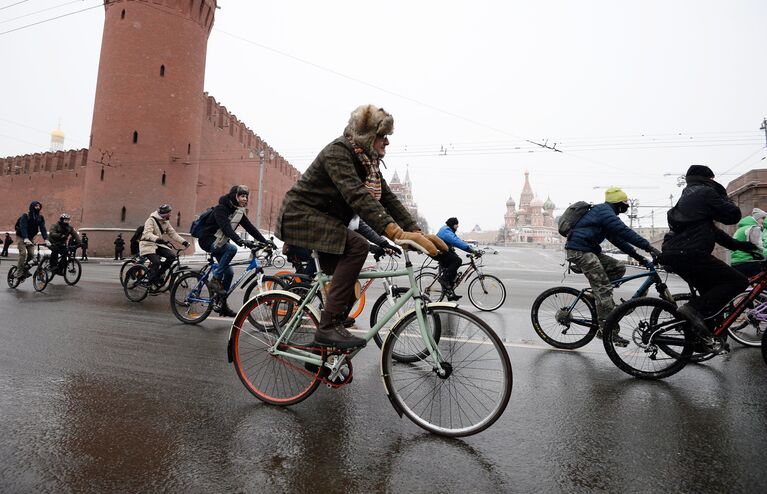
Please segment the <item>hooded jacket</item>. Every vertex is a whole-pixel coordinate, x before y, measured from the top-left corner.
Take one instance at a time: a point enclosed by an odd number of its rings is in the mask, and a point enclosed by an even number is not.
[[[737,223],[738,228],[732,237],[739,241],[745,241],[750,242],[759,247],[764,251],[762,237],[762,228],[753,216],[746,216]],[[755,257],[752,253],[740,250],[734,250],[731,254],[731,265],[737,265],[746,262],[754,261]]]
[[[212,214],[209,215],[203,225],[199,239],[199,243],[202,248],[209,252],[216,238],[216,233],[220,230],[230,239],[238,245],[243,245],[243,240],[235,231],[231,224],[230,219],[239,206],[237,201],[236,194],[239,186],[233,186],[227,194],[220,197],[218,203],[214,208]],[[260,242],[265,243],[267,242],[265,238],[255,226],[251,223],[247,217],[243,214],[239,223],[250,235]]]
[[[565,249],[599,254],[602,250],[600,244],[606,239],[622,251],[636,259],[639,255],[633,246],[647,251],[650,246],[649,242],[631,229],[621,220],[612,204],[606,202],[594,206],[576,223],[571,232],[565,245]]]
[[[16,235],[23,239],[32,239],[39,232],[44,240],[48,240],[48,234],[45,225],[44,216],[35,209],[35,205],[41,205],[40,201],[32,201],[29,207],[29,211],[20,216],[15,225],[15,231]]]
[[[664,238],[662,248],[663,254],[703,254],[710,255],[716,243],[732,250],[737,248],[736,240],[715,226],[714,221],[729,225],[737,223],[742,215],[739,208],[728,198],[724,187],[711,179],[697,176],[687,176],[687,184],[675,206],[668,211],[667,218],[670,230]]]

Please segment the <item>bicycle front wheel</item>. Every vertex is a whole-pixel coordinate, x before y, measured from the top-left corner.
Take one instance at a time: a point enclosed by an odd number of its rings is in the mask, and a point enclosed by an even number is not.
[[[130,268],[129,268],[125,275],[124,292],[127,298],[134,302],[139,302],[145,299],[148,294],[148,285],[147,281],[148,275],[148,268],[142,265],[136,265]]]
[[[370,328],[374,327],[383,315],[389,311],[399,299],[403,295],[395,294],[391,300],[388,293],[384,293],[376,300],[371,311],[370,322]],[[376,344],[381,349],[391,329],[397,321],[409,311],[415,308],[415,300],[411,298],[398,312],[395,316],[390,319],[385,324],[373,337]],[[392,357],[399,362],[412,363],[429,356],[424,344],[418,351],[413,353],[399,353],[393,350]],[[432,331],[432,335],[435,341],[439,342],[441,331],[441,325],[439,317],[431,317],[427,312],[428,323]],[[414,337],[420,338],[420,333],[415,333]],[[415,329],[419,329],[416,323]]]
[[[78,283],[81,277],[82,272],[81,263],[77,260],[73,258],[68,260],[64,273],[64,279],[67,285],[73,286]]]
[[[429,307],[431,317],[426,318],[427,324],[433,316],[440,319],[442,333],[438,346],[442,359],[442,376],[437,372],[431,356],[411,363],[399,362],[393,354],[416,354],[424,345],[415,313],[411,313],[396,324],[385,341],[382,353],[382,375],[387,392],[396,408],[403,412],[420,427],[436,434],[451,437],[461,437],[478,433],[490,426],[501,416],[509,400],[512,389],[512,370],[508,355],[499,338],[487,324],[467,311],[452,307]]]
[[[283,293],[265,293],[250,300],[242,307],[235,318],[230,339],[230,358],[241,381],[248,391],[264,402],[276,405],[291,405],[306,399],[321,383],[321,368],[290,357],[290,351],[306,349],[311,345],[319,323],[312,311],[305,306],[299,314],[297,309],[300,303],[298,297]],[[293,316],[287,319],[296,323],[290,335],[285,336],[281,344],[277,346],[277,340],[287,328],[280,317],[275,317],[275,313],[284,313]],[[287,354],[276,354],[277,349]]]
[[[761,346],[761,350],[763,358],[765,362],[766,365],[767,363],[767,332],[765,332],[762,337]]]
[[[176,318],[180,321],[186,324],[196,324],[205,320],[211,313],[213,306],[211,302],[212,294],[206,279],[200,280],[198,273],[188,272],[176,279],[171,289],[170,296],[170,300],[172,311]]]
[[[617,367],[630,375],[645,379],[659,379],[671,376],[680,370],[689,362],[693,352],[693,338],[688,328],[689,323],[678,314],[676,306],[668,301],[649,297],[642,297],[627,301],[619,306],[608,316],[603,336],[603,343],[608,356]]]
[[[7,274],[7,283],[9,287],[13,289],[17,288],[21,281],[20,278],[15,277],[17,270],[17,266],[11,266]]]
[[[275,256],[272,261],[272,265],[276,268],[281,268],[285,266],[286,262],[285,258],[281,256]]]
[[[730,326],[727,331],[730,337],[742,345],[750,347],[758,347],[762,346],[762,341],[765,331],[758,317],[749,316],[754,309],[759,309],[761,305],[767,301],[767,295],[762,292],[754,301],[750,303],[748,307]],[[727,308],[731,310],[734,306],[740,303],[742,299],[748,296],[748,291],[734,298]]]
[[[48,274],[45,268],[41,265],[36,268],[33,274],[33,286],[36,292],[42,292],[46,287],[48,283]]]
[[[435,302],[442,301],[445,297],[441,284],[439,283],[437,273],[430,271],[423,271],[416,276],[416,281],[423,295],[427,296],[430,301]]]
[[[484,311],[493,311],[501,307],[506,299],[506,288],[500,279],[495,276],[483,274],[474,278],[470,283],[468,289],[468,296],[471,303],[478,309]]]
[[[569,287],[560,286],[547,289],[538,296],[531,307],[531,318],[533,327],[536,332],[545,342],[554,347],[565,349],[574,349],[582,347],[591,341],[597,333],[598,323],[596,310],[592,302],[579,290]]]

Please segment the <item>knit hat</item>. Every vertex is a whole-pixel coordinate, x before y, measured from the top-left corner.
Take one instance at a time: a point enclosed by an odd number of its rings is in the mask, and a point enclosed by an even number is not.
[[[392,134],[394,129],[393,124],[393,117],[382,108],[370,104],[360,106],[351,113],[350,118],[344,132],[344,136],[348,138],[354,144],[361,147],[370,157],[374,156],[373,143],[377,136],[383,136]]]
[[[628,198],[627,194],[621,189],[617,187],[611,187],[606,190],[605,195],[605,201],[609,203],[614,203],[627,202]]]
[[[758,208],[754,208],[751,214],[752,217],[756,220],[767,217],[767,212],[764,211]]]
[[[689,167],[686,173],[686,177],[695,176],[713,179],[715,176],[712,170],[708,167],[704,165],[693,165]]]
[[[446,220],[446,225],[452,228],[454,226],[460,223],[456,217],[452,217]]]

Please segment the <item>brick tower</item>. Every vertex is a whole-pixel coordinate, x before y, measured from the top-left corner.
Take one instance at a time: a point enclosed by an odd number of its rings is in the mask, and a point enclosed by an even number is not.
[[[203,88],[208,36],[213,24],[217,0],[163,0],[143,1],[105,0],[105,18],[92,125],[90,149],[84,183],[81,229],[89,234],[91,249],[98,253],[110,251],[116,232],[130,232],[145,221],[152,210],[164,202],[173,205],[172,223],[181,232],[186,232],[194,216],[199,167],[200,140],[203,115]]]

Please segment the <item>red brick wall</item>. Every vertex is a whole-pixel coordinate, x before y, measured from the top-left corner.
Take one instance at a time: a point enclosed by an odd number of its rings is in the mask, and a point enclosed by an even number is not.
[[[43,213],[48,224],[57,220],[62,211],[72,215],[74,227],[81,225],[82,209],[82,190],[84,179],[84,164],[87,160],[88,149],[77,150],[42,153],[0,159],[0,232],[12,231],[18,217],[28,210],[30,202],[37,200],[43,204]]]
[[[217,203],[220,196],[228,192],[234,184],[244,184],[250,186],[251,192],[248,216],[255,224],[257,210],[259,171],[259,151],[264,150],[264,164],[261,227],[262,231],[273,230],[275,220],[285,194],[298,178],[299,172],[283,158],[267,143],[254,133],[211,96],[205,95],[203,120],[201,136],[200,171],[197,193],[197,212]]]

